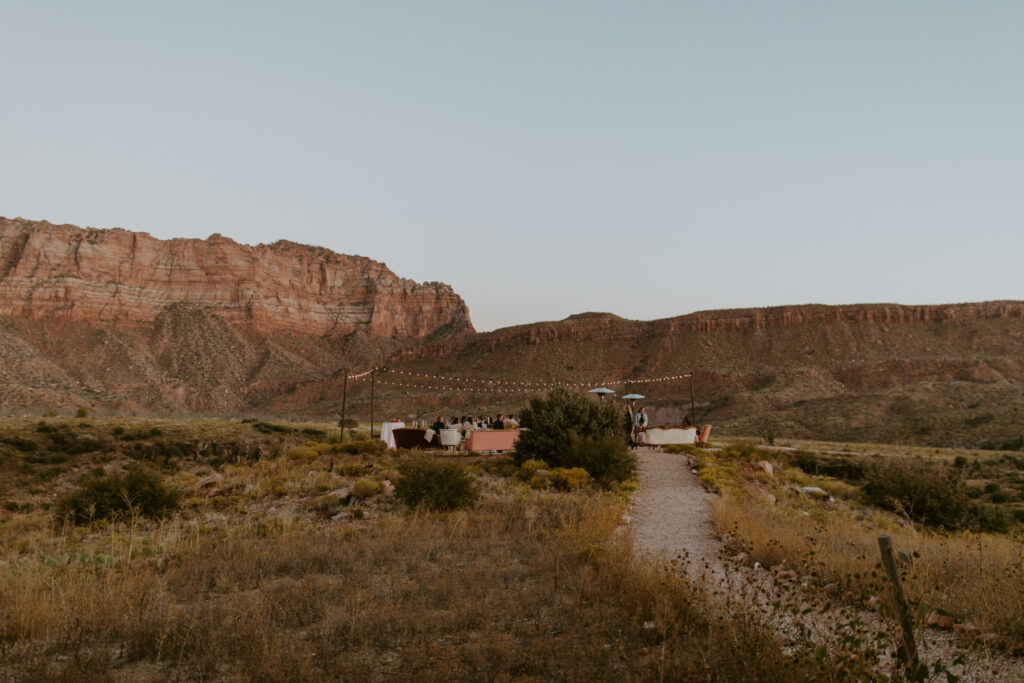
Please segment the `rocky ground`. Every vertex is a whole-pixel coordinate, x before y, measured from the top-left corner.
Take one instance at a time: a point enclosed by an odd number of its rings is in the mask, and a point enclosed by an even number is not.
[[[640,486],[631,503],[630,524],[636,552],[645,557],[670,564],[678,570],[688,572],[693,579],[711,583],[715,592],[766,620],[785,638],[795,642],[804,639],[823,644],[832,652],[840,651],[844,637],[868,639],[890,631],[877,612],[844,604],[823,588],[805,588],[794,572],[746,566],[726,557],[723,546],[717,537],[708,505],[711,496],[700,485],[686,456],[642,448],[639,452],[640,468]],[[1024,680],[1024,660],[1004,656],[980,647],[968,648],[949,631],[926,629],[917,633],[922,661],[929,664],[940,661],[964,681]],[[875,668],[881,674],[892,672],[892,646],[882,649]]]

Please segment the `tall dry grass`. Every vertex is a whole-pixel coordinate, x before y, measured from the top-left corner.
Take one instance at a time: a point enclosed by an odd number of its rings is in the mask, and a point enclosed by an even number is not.
[[[708,595],[678,576],[635,562],[626,536],[617,532],[621,507],[610,497],[582,492],[571,494],[533,491],[509,481],[491,481],[483,502],[475,510],[443,514],[382,512],[368,522],[322,522],[309,515],[269,515],[261,498],[246,513],[225,519],[180,517],[162,524],[140,521],[61,529],[27,525],[23,545],[5,547],[0,575],[0,669],[16,680],[105,680],[109,678],[299,680],[392,678],[402,680],[562,679],[635,680],[810,680],[814,669],[784,656],[773,638],[750,620],[726,612]]]
[[[1007,535],[962,533],[943,535],[896,524],[883,515],[855,516],[840,507],[808,509],[806,505],[769,504],[756,497],[739,497],[726,494],[712,501],[713,518],[720,533],[741,545],[751,558],[767,566],[783,563],[804,575],[816,577],[821,584],[836,583],[843,593],[849,592],[853,598],[865,598],[885,590],[877,539],[882,532],[890,535],[896,548],[910,554],[910,563],[903,566],[903,580],[909,599],[930,609],[940,609],[962,621],[969,621],[984,630],[1024,638],[1024,543]]]

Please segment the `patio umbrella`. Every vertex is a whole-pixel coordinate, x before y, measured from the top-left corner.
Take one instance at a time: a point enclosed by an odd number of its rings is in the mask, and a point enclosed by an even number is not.
[[[621,397],[624,399],[629,400],[630,404],[630,413],[632,416],[632,410],[635,406],[635,400],[646,398],[644,397],[646,396],[635,393],[625,395]]]
[[[598,394],[602,401],[606,394],[614,394],[615,392],[610,389],[602,387],[589,390],[588,393],[594,393]]]

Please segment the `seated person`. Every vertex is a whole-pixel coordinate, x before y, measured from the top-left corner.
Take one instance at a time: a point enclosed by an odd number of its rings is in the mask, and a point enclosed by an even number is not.
[[[517,429],[519,426],[519,424],[512,414],[510,414],[504,419],[504,424],[506,429]]]
[[[476,424],[474,418],[471,416],[464,416],[462,426],[464,430],[469,431],[476,429]]]
[[[441,429],[445,428],[445,424],[442,418],[438,415],[437,419],[430,427],[432,430],[439,433]]]
[[[503,420],[503,415],[497,414],[495,421],[491,424],[492,429],[497,430],[503,430],[505,427]]]

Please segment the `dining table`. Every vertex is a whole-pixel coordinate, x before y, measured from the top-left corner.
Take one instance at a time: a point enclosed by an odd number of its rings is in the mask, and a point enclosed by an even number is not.
[[[397,448],[393,432],[396,429],[400,429],[405,427],[405,423],[401,421],[390,421],[382,423],[380,433],[381,440],[385,442],[388,448],[393,449]]]

